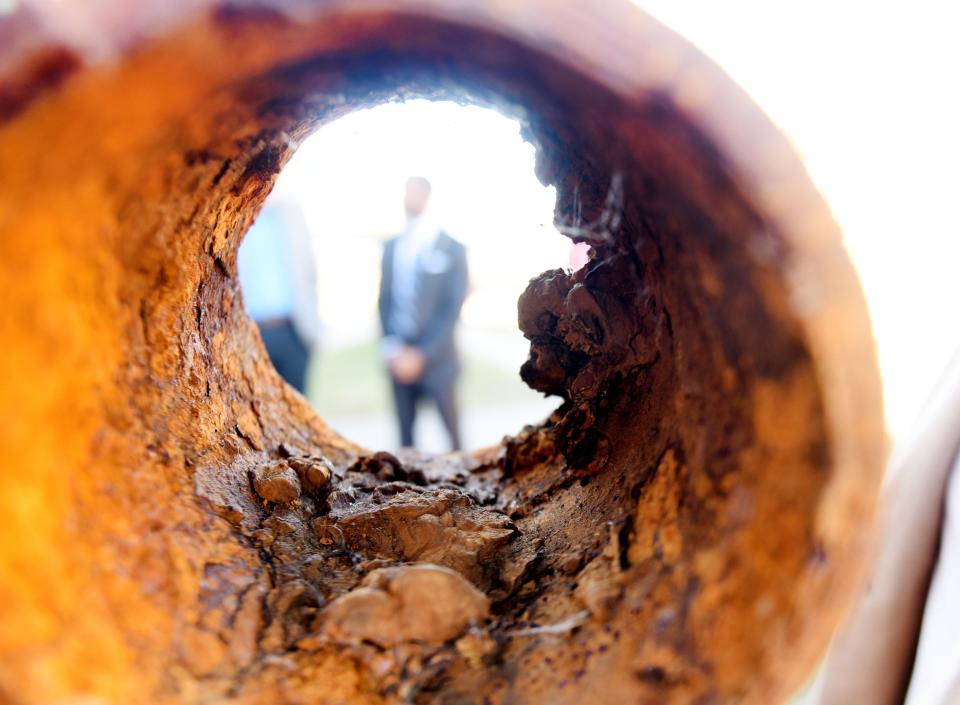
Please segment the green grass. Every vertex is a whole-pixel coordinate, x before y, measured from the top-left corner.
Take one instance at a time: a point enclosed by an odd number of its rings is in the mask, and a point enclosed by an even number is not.
[[[307,382],[307,396],[315,406],[330,414],[345,413],[366,413],[381,412],[391,407],[389,382],[380,358],[378,339],[330,351],[320,350],[312,360]],[[508,371],[481,358],[464,355],[464,370],[458,392],[462,401],[471,404],[527,401],[538,398],[539,394],[530,389],[520,380],[519,371]]]

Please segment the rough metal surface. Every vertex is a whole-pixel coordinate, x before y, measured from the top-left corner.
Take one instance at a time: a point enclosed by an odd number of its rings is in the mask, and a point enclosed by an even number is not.
[[[581,10],[564,3],[433,2],[277,3],[271,6],[146,3],[135,17],[109,2],[94,2],[54,27],[24,9],[0,24],[0,198],[0,291],[4,298],[0,446],[0,702],[211,703],[772,703],[798,685],[815,663],[854,584],[883,454],[879,385],[862,299],[829,215],[781,138],[717,69],[642,13],[612,2]],[[272,371],[237,289],[235,254],[240,240],[296,143],[323,121],[394,96],[450,97],[496,107],[521,119],[538,151],[538,176],[558,188],[557,220],[566,232],[593,245],[592,263],[578,273],[540,273],[519,300],[519,323],[532,348],[521,375],[530,385],[564,400],[554,416],[493,448],[452,457],[392,456],[337,437]]]

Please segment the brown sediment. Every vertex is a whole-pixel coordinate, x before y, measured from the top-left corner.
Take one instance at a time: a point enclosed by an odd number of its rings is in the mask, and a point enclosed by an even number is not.
[[[0,282],[10,319],[3,331],[0,449],[16,471],[0,474],[0,702],[200,703],[401,702],[471,703],[774,703],[809,675],[853,586],[882,456],[878,382],[862,299],[829,215],[781,138],[712,64],[637,10],[609,2],[584,11],[562,3],[409,2],[291,3],[187,11],[174,23],[159,3],[144,2],[142,17],[167,17],[147,32],[138,15],[101,39],[110,62],[30,74],[30,55],[7,63],[0,85],[21,85],[0,129]],[[557,411],[492,448],[444,457],[363,449],[332,432],[272,370],[237,289],[236,246],[296,145],[318,125],[355,108],[407,96],[453,99],[497,108],[519,119],[537,151],[538,176],[558,188],[557,221],[567,235],[591,244],[591,262],[576,274],[557,270],[536,275],[519,300],[519,326],[532,348],[520,375],[534,388],[558,398]]]

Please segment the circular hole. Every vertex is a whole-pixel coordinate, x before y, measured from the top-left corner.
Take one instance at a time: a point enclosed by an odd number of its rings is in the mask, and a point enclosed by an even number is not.
[[[542,59],[517,73],[490,69],[488,54],[470,57],[481,65],[444,67],[414,58],[359,51],[339,59],[344,104],[360,107],[402,96],[451,97],[516,114],[538,152],[538,175],[558,187],[557,226],[593,248],[593,260],[576,274],[553,269],[534,278],[519,299],[519,325],[531,348],[520,374],[529,387],[564,399],[552,417],[505,439],[499,447],[466,455],[428,456],[351,448],[328,436],[315,439],[278,438],[233,461],[250,474],[321,464],[331,477],[320,490],[302,492],[295,505],[239,490],[233,500],[248,507],[234,523],[243,531],[280,518],[293,529],[269,532],[259,546],[285,576],[278,590],[305,581],[324,596],[305,651],[341,646],[366,665],[400,645],[414,654],[386,659],[376,689],[462,689],[482,672],[498,687],[529,697],[540,691],[581,694],[625,657],[632,665],[618,674],[616,689],[635,694],[681,686],[707,693],[717,686],[702,677],[694,642],[713,639],[712,664],[727,662],[710,617],[696,606],[721,603],[733,629],[754,632],[783,619],[776,587],[802,575],[816,502],[824,483],[823,417],[809,350],[782,284],[767,261],[745,254],[760,241],[774,254],[783,242],[743,196],[703,138],[661,95],[633,105]],[[278,69],[245,92],[260,120],[311,125],[331,70],[326,62],[306,62]],[[255,148],[231,188],[244,199],[261,200],[280,164],[277,130],[260,129],[274,141]],[[410,677],[411,663],[447,653],[451,663]],[[764,642],[745,639],[735,658],[760,663]],[[233,240],[223,243],[228,282],[232,280]],[[323,580],[308,579],[304,565],[324,564]],[[296,631],[273,647],[296,648],[303,634]],[[664,675],[654,683],[634,675],[650,666]],[[769,424],[785,408],[791,409],[791,425]],[[267,605],[271,620],[282,623],[286,614]],[[779,521],[776,537],[761,529]],[[437,585],[427,600],[424,584]]]
[[[522,139],[519,123],[491,110],[447,102],[407,101],[356,112],[323,127],[306,139],[284,169],[239,251],[238,269],[247,311],[257,323],[271,360],[288,383],[300,390],[333,428],[367,448],[397,449],[400,445],[396,404],[384,354],[384,325],[393,325],[389,314],[378,316],[378,298],[385,313],[395,300],[394,292],[381,287],[388,248],[408,239],[418,248],[413,258],[404,259],[413,280],[414,344],[431,348],[423,383],[404,386],[420,396],[414,427],[416,448],[433,452],[449,450],[451,442],[437,401],[452,409],[465,448],[487,448],[531,422],[546,418],[558,403],[527,387],[517,374],[527,355],[528,344],[517,329],[516,301],[534,272],[569,266],[574,255],[585,260],[587,247],[560,236],[552,224],[556,192],[535,180],[533,147]],[[409,232],[402,201],[405,182],[412,173],[430,176],[432,188],[426,214],[416,220],[431,230],[423,243]],[[446,244],[452,239],[466,248],[466,275],[447,265]],[[450,297],[462,289],[466,292],[461,315],[450,309]],[[391,265],[387,282],[400,282]]]

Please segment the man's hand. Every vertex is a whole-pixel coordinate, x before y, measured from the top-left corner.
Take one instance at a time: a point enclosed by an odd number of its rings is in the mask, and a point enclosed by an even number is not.
[[[389,370],[392,377],[400,384],[411,384],[416,382],[422,377],[426,362],[424,354],[416,347],[405,345],[389,361]]]

